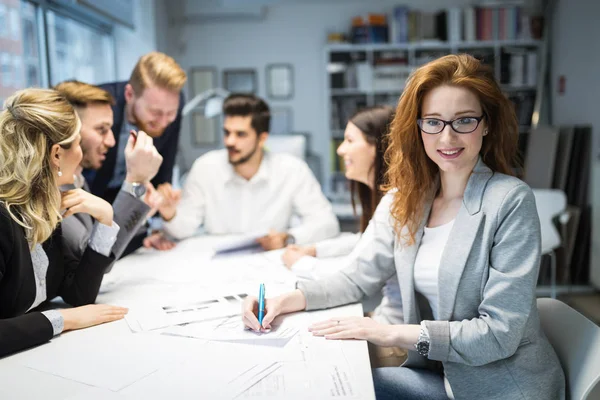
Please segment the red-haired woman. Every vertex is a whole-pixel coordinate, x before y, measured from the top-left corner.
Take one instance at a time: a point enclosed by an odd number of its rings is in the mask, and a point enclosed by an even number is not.
[[[401,97],[392,126],[387,154],[389,189],[398,189],[383,198],[374,215],[374,246],[348,268],[322,281],[301,282],[295,291],[268,300],[262,328],[254,316],[256,298],[246,299],[243,321],[254,330],[268,327],[276,315],[300,310],[332,307],[353,302],[378,291],[391,276],[398,274],[405,324],[383,326],[372,319],[355,317],[334,318],[311,326],[312,333],[332,339],[365,339],[381,346],[398,346],[410,350],[407,362],[402,367],[374,369],[374,381],[377,398],[428,399],[462,398],[477,399],[565,399],[565,379],[556,354],[541,329],[535,296],[540,257],[541,235],[534,197],[530,188],[512,175],[511,169],[517,153],[518,124],[512,105],[502,93],[491,69],[469,55],[448,55],[422,66],[412,74]]]

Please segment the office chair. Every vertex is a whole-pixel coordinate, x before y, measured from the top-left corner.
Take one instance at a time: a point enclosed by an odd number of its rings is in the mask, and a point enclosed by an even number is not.
[[[557,274],[556,251],[561,245],[562,241],[560,234],[554,224],[554,218],[559,217],[560,224],[566,224],[568,221],[568,217],[565,211],[567,203],[566,195],[563,191],[555,189],[532,189],[534,194],[541,227],[541,239],[542,243],[541,248],[542,255],[548,255],[550,258],[551,280],[551,297],[556,299],[556,278]]]
[[[574,400],[595,400],[600,399],[600,327],[572,308],[558,300],[547,298],[539,298],[537,302],[542,328],[557,354],[566,377],[567,387],[567,399]]]
[[[265,144],[265,148],[274,153],[287,153],[295,156],[303,160],[306,160],[307,152],[307,141],[305,136],[301,134],[293,135],[270,135],[269,136]]]

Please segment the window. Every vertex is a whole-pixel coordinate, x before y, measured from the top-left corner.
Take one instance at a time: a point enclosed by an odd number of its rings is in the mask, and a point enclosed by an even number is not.
[[[76,10],[71,14],[70,8],[57,6],[57,2],[45,0],[0,0],[0,99],[6,99],[17,89],[28,87],[48,87],[66,79],[76,79],[93,84],[116,80],[113,38],[110,25],[91,16],[83,22],[77,18],[83,18]]]
[[[10,37],[12,40],[19,41],[21,40],[20,19],[19,10],[15,8],[10,8],[9,12],[10,26]]]
[[[5,88],[8,88],[13,86],[12,66],[12,62],[11,55],[5,52],[0,55],[0,66],[2,86]]]
[[[110,81],[115,79],[113,48],[111,35],[60,15],[52,11],[47,11],[49,55],[51,70],[50,84],[54,85],[66,79],[77,79],[89,83],[96,84]]]
[[[22,88],[23,86],[23,78],[22,57],[19,55],[13,55],[13,87],[18,88]]]
[[[20,73],[20,77],[25,79],[19,81],[20,85],[17,88],[30,87],[38,87],[42,85],[41,66],[41,62],[39,49],[38,30],[39,25],[36,15],[36,8],[33,4],[26,1],[22,1],[20,10],[22,41],[22,55],[21,62],[22,68]]]
[[[8,36],[8,14],[6,5],[0,3],[0,37],[4,37]]]

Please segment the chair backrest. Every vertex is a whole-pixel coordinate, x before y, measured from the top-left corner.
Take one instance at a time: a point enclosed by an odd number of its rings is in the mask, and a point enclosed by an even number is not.
[[[307,146],[306,137],[303,135],[269,135],[265,145],[268,150],[274,153],[286,153],[291,154],[303,160],[306,160]]]
[[[570,400],[585,400],[598,399],[600,388],[600,327],[572,308],[558,300],[547,298],[539,298],[537,304],[543,330],[558,355],[567,380],[567,392]]]
[[[561,238],[553,222],[553,218],[566,210],[567,200],[565,193],[557,189],[533,189],[533,193],[535,197],[541,227],[542,245],[542,253],[547,253],[559,247],[561,243]]]

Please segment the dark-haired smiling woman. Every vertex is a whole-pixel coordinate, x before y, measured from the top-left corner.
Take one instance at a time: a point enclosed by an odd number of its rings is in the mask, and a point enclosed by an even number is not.
[[[263,328],[269,327],[275,316],[294,311],[333,307],[354,302],[379,291],[389,278],[397,274],[401,292],[405,324],[389,325],[381,324],[370,318],[340,317],[314,324],[309,328],[314,334],[331,339],[364,339],[381,346],[398,346],[411,351],[402,367],[379,368],[372,371],[377,399],[565,399],[565,378],[556,354],[541,329],[535,295],[540,257],[541,233],[534,197],[530,188],[512,175],[511,166],[517,152],[518,124],[513,107],[502,93],[491,69],[469,55],[448,55],[418,68],[411,76],[400,99],[391,129],[387,153],[389,190],[374,214],[372,222],[377,245],[344,270],[321,281],[300,282],[295,291],[267,300]],[[244,304],[244,323],[254,329],[262,329],[255,316],[256,298],[247,298]]]
[[[59,186],[73,183],[74,171],[81,161],[80,134],[81,124],[73,108],[64,97],[52,90],[38,89],[28,89],[18,92],[6,100],[0,119],[0,357],[43,343],[64,331],[84,328],[122,318],[127,312],[126,308],[104,305],[87,305],[95,302],[105,269],[114,260],[108,256],[119,229],[113,222],[112,207],[105,201],[94,196],[73,200],[68,192],[61,195]],[[85,251],[79,260],[63,245],[60,226],[61,210],[67,215],[79,212],[89,213],[98,221]],[[60,296],[75,308],[39,312],[35,310],[42,302]]]

